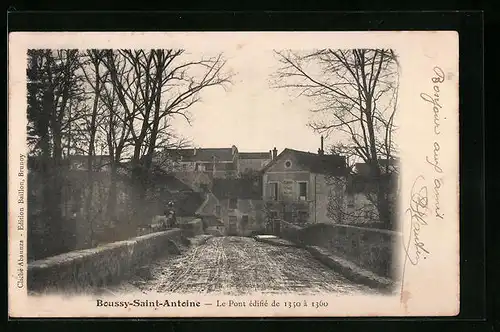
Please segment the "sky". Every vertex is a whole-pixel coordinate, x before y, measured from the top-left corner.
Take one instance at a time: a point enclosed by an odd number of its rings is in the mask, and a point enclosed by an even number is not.
[[[219,87],[212,88],[202,91],[201,97],[202,101],[192,106],[190,110],[193,120],[190,126],[183,118],[176,118],[173,122],[178,133],[192,141],[195,146],[205,148],[236,146],[240,152],[269,151],[275,147],[281,152],[285,147],[304,151],[317,152],[320,145],[320,135],[307,126],[311,113],[307,110],[312,107],[307,100],[297,98],[289,91],[271,88],[269,82],[270,76],[280,66],[272,50],[250,44],[236,45],[233,49],[223,49],[224,56],[227,60],[227,66],[234,74],[231,87],[226,91]]]

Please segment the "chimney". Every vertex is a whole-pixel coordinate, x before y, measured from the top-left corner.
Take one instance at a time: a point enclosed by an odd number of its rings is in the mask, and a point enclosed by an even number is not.
[[[197,149],[195,146],[193,150],[193,155],[196,156],[197,150]]]
[[[269,154],[271,161],[273,158],[272,150],[269,150]]]
[[[324,138],[322,134],[321,139],[321,146],[318,150],[318,155],[324,155]]]
[[[274,147],[273,152],[273,160],[276,159],[277,155],[277,151],[276,147]]]

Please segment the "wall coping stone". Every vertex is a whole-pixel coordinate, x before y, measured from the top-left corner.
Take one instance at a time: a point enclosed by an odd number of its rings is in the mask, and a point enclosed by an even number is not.
[[[316,227],[321,225],[324,226],[339,227],[351,229],[355,229],[363,231],[367,231],[395,236],[402,236],[401,232],[389,230],[374,228],[367,227],[363,227],[351,225],[332,223],[321,222],[304,226],[296,225],[287,221],[281,220],[282,223],[289,227],[299,231],[302,230],[306,230],[309,228]]]
[[[152,233],[136,237],[131,239],[109,243],[98,247],[69,252],[46,258],[28,263],[28,270],[46,268],[53,265],[69,264],[76,260],[94,256],[100,253],[120,247],[124,246],[129,247],[129,250],[133,250],[134,244],[165,235],[167,233],[172,233],[172,234],[181,232],[181,229],[173,229],[165,231]]]

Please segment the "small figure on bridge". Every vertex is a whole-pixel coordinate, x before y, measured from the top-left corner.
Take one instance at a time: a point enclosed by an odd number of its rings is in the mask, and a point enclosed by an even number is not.
[[[164,227],[167,228],[172,228],[176,226],[177,226],[176,216],[175,211],[175,205],[173,201],[169,201],[165,210],[165,216]]]

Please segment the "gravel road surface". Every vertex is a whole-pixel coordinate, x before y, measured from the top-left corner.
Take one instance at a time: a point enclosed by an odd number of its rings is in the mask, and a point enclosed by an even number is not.
[[[313,258],[310,253],[300,248],[280,246],[259,242],[252,238],[227,236],[229,237],[213,237],[189,248],[180,255],[167,257],[156,262],[150,266],[146,277],[136,278],[128,282],[131,287],[138,288],[144,292],[177,293],[219,293],[235,295],[254,292],[282,294],[287,293],[312,294],[317,293],[351,293],[355,292],[374,293],[370,288],[353,283]]]

